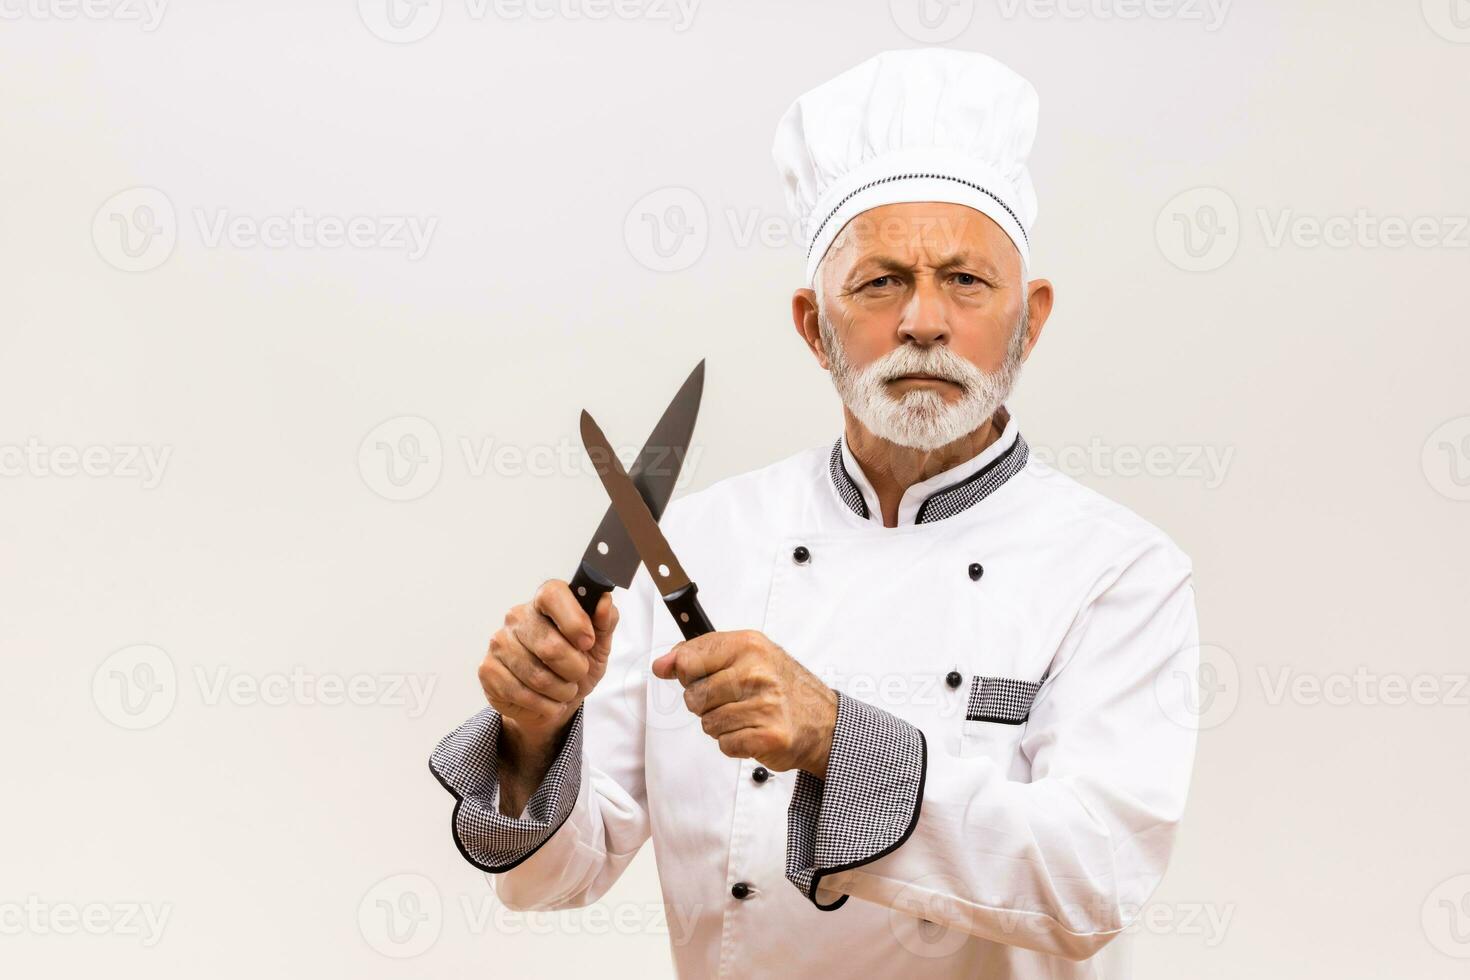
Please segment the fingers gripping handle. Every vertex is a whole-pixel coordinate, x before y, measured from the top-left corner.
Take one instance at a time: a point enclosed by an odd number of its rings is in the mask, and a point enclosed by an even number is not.
[[[674,618],[686,640],[716,631],[698,600],[696,583],[690,582],[688,586],[664,597],[664,602]]]
[[[591,619],[594,614],[601,597],[614,589],[614,583],[604,577],[584,561],[580,564],[569,585],[579,605]]]

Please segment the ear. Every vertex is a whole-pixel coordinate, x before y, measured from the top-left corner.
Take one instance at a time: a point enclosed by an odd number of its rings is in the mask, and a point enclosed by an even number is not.
[[[1037,343],[1053,309],[1054,297],[1054,288],[1050,281],[1045,279],[1035,279],[1028,284],[1028,294],[1026,301],[1028,308],[1028,335],[1024,358],[1028,358]]]
[[[799,288],[794,293],[792,299],[792,314],[794,326],[804,342],[812,352],[824,370],[830,370],[830,364],[822,341],[820,328],[818,322],[818,306],[815,291],[809,288]]]

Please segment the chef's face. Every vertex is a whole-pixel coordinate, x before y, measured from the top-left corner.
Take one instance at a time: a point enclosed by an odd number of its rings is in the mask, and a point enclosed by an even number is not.
[[[798,290],[792,304],[797,327],[824,368],[829,370],[847,408],[873,433],[900,445],[927,450],[947,444],[981,426],[1006,399],[1050,312],[1053,288],[1046,280],[1023,281],[1019,254],[1008,236],[989,217],[962,205],[922,202],[888,205],[864,212],[843,228],[819,266],[817,290]]]

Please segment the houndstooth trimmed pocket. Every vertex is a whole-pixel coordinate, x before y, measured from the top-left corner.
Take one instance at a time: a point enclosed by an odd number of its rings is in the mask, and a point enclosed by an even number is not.
[[[1006,678],[976,675],[972,677],[966,713],[966,722],[988,722],[1009,725],[1020,725],[1027,721],[1031,706],[1041,686],[1041,682],[1032,682]]]

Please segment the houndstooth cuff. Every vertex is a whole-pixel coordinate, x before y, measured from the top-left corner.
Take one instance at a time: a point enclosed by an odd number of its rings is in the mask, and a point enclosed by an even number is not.
[[[439,742],[429,761],[430,771],[456,799],[451,823],[455,844],[468,862],[481,870],[493,873],[507,872],[529,858],[561,827],[573,810],[581,781],[583,712],[579,706],[559,752],[519,818],[505,815],[499,811],[498,748],[502,720],[495,710],[487,706]]]
[[[786,877],[821,910],[836,910],[848,899],[845,894],[827,906],[816,899],[821,878],[861,866],[890,853],[907,840],[917,823],[922,800],[927,762],[925,737],[918,728],[884,711],[838,692],[838,709],[825,781],[799,770],[788,811]]]

